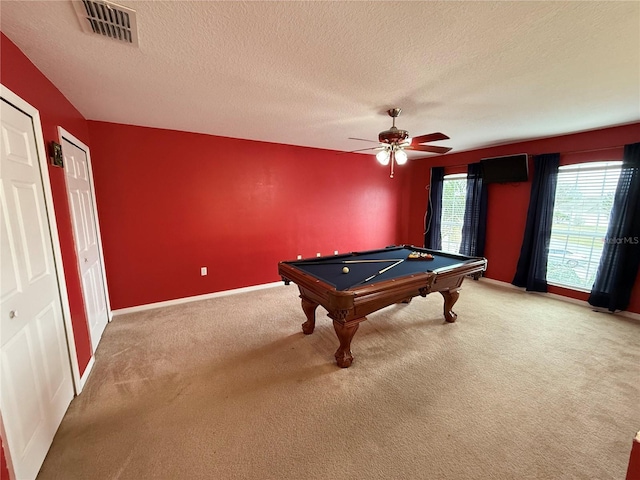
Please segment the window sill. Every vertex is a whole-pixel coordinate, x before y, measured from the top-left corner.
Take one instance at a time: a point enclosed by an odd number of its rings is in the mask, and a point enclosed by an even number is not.
[[[548,282],[547,283],[548,285],[569,290],[571,290],[583,293],[590,294],[592,290],[589,290],[573,286],[565,285],[556,283]]]

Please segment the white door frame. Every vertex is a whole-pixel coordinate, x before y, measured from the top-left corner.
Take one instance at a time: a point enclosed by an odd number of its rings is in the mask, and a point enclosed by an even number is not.
[[[6,87],[0,83],[0,96],[27,114],[32,117],[39,163],[43,185],[48,224],[52,240],[55,268],[59,289],[70,363],[76,395],[80,394],[82,387],[81,378],[74,337],[67,287],[62,260],[62,256],[50,180],[48,170],[48,164],[39,111]],[[91,362],[86,368],[89,370]]]
[[[74,337],[67,287],[63,264],[55,210],[48,168],[48,162],[40,117],[38,110],[2,84],[0,84],[0,97],[15,107],[31,117],[34,130],[35,142],[43,188],[45,205],[47,213],[47,225],[51,236],[56,276],[67,344],[67,353],[72,376],[75,394],[81,394],[82,384]],[[15,479],[12,459],[2,419],[2,412],[0,412],[0,431],[10,479]],[[91,362],[90,360],[86,370],[90,370]]]
[[[62,144],[62,140],[65,139],[85,151],[86,155],[89,181],[91,197],[92,211],[95,222],[97,241],[102,277],[108,320],[111,323],[113,315],[110,304],[103,250],[100,227],[95,194],[95,188],[93,178],[92,165],[90,151],[89,147],[69,132],[62,127],[58,126],[59,143]],[[66,174],[65,176],[65,186],[66,184]]]

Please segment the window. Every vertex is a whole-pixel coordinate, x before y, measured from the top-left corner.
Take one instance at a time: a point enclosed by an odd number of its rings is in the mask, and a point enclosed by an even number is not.
[[[445,176],[443,182],[442,210],[441,223],[442,250],[446,252],[455,253],[459,252],[462,235],[462,230],[464,218],[466,199],[467,174],[454,174]]]
[[[591,291],[602,252],[622,162],[596,162],[559,167],[550,244],[548,253],[547,274],[548,283],[580,290]]]

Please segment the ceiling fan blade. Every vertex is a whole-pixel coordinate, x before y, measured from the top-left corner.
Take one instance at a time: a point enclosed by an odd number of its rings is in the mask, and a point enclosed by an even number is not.
[[[446,153],[451,150],[451,147],[444,147],[428,145],[410,145],[412,146],[405,147],[405,149],[441,154]]]
[[[371,147],[369,148],[361,149],[343,152],[339,152],[336,154],[340,155],[343,154],[352,153],[370,150],[376,150],[384,148],[382,147]]]
[[[366,139],[364,139],[352,137],[348,137],[349,139],[363,141],[376,143],[380,143],[377,141]]]
[[[435,133],[427,134],[419,136],[412,137],[412,144],[416,145],[434,141],[450,139],[447,135],[437,132]]]

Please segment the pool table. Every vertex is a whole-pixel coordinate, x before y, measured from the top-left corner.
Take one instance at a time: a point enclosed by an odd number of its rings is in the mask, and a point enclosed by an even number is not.
[[[457,316],[452,309],[459,296],[459,289],[465,276],[479,277],[486,268],[487,260],[480,257],[471,257],[431,250],[409,245],[402,245],[373,250],[328,256],[278,262],[278,273],[287,285],[293,282],[298,285],[306,320],[301,327],[305,334],[313,333],[315,326],[315,312],[318,305],[323,305],[332,321],[340,344],[335,354],[337,365],[345,369],[353,363],[353,356],[350,348],[351,342],[361,322],[366,320],[366,315],[396,303],[408,303],[414,297],[419,295],[423,297],[432,292],[440,292],[444,298],[444,317],[447,322],[454,322]],[[409,256],[422,256],[416,260]]]

